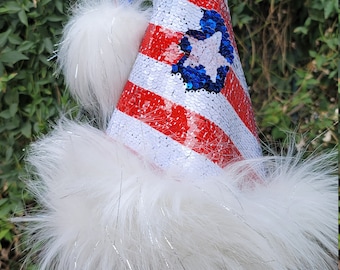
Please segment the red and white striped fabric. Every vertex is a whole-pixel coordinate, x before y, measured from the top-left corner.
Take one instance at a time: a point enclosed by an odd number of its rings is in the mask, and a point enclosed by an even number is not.
[[[261,154],[253,113],[247,87],[237,51],[228,8],[223,1],[183,0],[157,1],[154,5],[154,12],[143,40],[135,64],[107,129],[107,133],[116,140],[120,141],[137,153],[161,168],[175,170],[184,177],[193,178],[218,174],[230,161],[246,158],[255,158]],[[208,83],[203,84],[197,89],[191,89],[191,79],[201,82],[208,80],[215,90],[209,89]],[[222,42],[227,45],[231,54],[229,61],[222,52]],[[181,64],[182,71],[174,71]],[[193,70],[198,73],[189,74]],[[183,49],[185,45],[189,49]]]

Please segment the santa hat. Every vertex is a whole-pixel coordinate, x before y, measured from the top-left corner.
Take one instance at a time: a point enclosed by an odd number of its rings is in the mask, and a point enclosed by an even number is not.
[[[76,60],[61,60],[68,74],[79,74],[79,69],[84,67],[81,83],[78,76],[68,76],[71,89],[83,104],[95,104],[111,95],[105,92],[111,84],[116,86],[115,95],[123,90],[117,102],[112,100],[113,109],[102,109],[102,116],[111,110],[112,116],[107,129],[103,132],[87,124],[64,120],[47,136],[34,144],[28,159],[36,173],[37,180],[30,182],[30,187],[43,209],[40,213],[23,219],[29,222],[30,239],[39,255],[40,269],[293,269],[332,269],[336,266],[337,240],[337,193],[332,154],[314,158],[299,163],[300,156],[270,157],[261,155],[252,109],[232,30],[228,7],[224,1],[176,0],[171,1],[155,1],[152,14],[138,52],[132,50],[128,57],[136,57],[125,86],[116,83],[116,74],[99,76],[108,73],[106,60],[125,58],[125,54],[117,55],[113,52],[103,56],[96,67],[95,79],[88,65],[80,67],[78,53],[69,50],[88,30],[79,22],[91,12],[85,12],[71,21],[73,31],[67,31],[64,40],[67,45],[61,56],[68,55]],[[85,45],[92,41],[84,39],[79,49],[83,58],[88,52]],[[122,36],[117,46],[119,52],[131,38]],[[123,23],[112,32],[128,33]],[[125,7],[133,13],[142,14],[136,6]],[[106,2],[93,10],[104,9],[106,13],[108,7]],[[87,46],[100,54],[102,44],[98,47]],[[89,91],[94,102],[84,99]],[[119,61],[112,62],[120,70]],[[68,66],[67,61],[79,64]],[[122,6],[110,5],[115,10]],[[123,70],[128,70],[128,64],[124,64]],[[96,80],[103,80],[97,87]]]

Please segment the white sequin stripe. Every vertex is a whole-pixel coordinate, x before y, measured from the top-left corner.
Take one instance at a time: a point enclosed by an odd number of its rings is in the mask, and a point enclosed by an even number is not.
[[[152,16],[150,23],[161,26],[172,31],[186,33],[189,29],[194,30],[200,30],[200,21],[203,15],[201,8],[190,2],[184,0],[178,2],[182,3],[174,5],[172,1],[157,1],[159,2],[156,7],[156,15]]]
[[[169,100],[201,115],[218,125],[230,138],[241,153],[244,158],[258,157],[260,154],[259,144],[257,139],[245,125],[226,98],[221,94],[209,93],[205,91],[199,91],[187,92],[181,78],[171,74],[171,66],[157,61],[142,54],[139,54],[136,60],[135,65],[130,75],[129,80],[136,85],[153,92]]]
[[[125,144],[131,149],[147,158],[149,161],[153,162],[158,166],[165,169],[173,169],[176,174],[180,175],[184,175],[195,178],[203,176],[221,175],[222,170],[220,167],[202,155],[186,147],[146,124],[118,110],[115,110],[112,117],[107,130],[107,134],[113,138]]]
[[[244,73],[240,59],[237,53],[235,51],[234,56],[233,64],[231,66],[235,73],[235,74],[239,80],[239,81],[242,86],[242,87],[248,96],[249,96],[248,86],[246,81]]]

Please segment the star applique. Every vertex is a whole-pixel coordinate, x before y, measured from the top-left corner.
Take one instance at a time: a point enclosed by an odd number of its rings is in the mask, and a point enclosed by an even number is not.
[[[199,40],[193,37],[188,36],[188,39],[191,45],[192,49],[187,59],[185,60],[184,65],[185,66],[197,67],[201,65],[204,67],[212,82],[216,83],[217,69],[222,66],[229,66],[228,62],[219,52],[220,45],[222,40],[222,32],[216,32],[211,36],[203,40]]]
[[[200,29],[190,29],[186,32],[178,45],[181,52],[182,56],[177,63],[173,64],[171,72],[178,75],[183,81],[187,90],[192,91],[196,91],[205,90],[209,92],[219,93],[223,89],[226,77],[234,58],[234,49],[231,43],[228,31],[222,16],[217,12],[213,10],[203,10],[203,15],[200,21]]]

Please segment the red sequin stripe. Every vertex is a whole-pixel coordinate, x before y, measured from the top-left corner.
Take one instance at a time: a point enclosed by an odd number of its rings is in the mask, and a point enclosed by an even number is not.
[[[226,26],[230,35],[230,39],[234,48],[237,53],[237,45],[235,40],[234,35],[233,29],[231,23],[231,18],[226,5],[223,0],[187,0],[190,2],[202,8],[210,10],[214,10],[221,14],[221,15],[224,20],[226,24]]]
[[[258,136],[255,123],[255,119],[252,108],[251,102],[249,97],[244,90],[233,70],[234,69],[230,69],[227,74],[225,81],[225,85],[221,91],[221,94],[226,97],[228,101],[232,106],[242,121],[245,125],[255,137],[259,137]]]
[[[180,49],[178,45],[183,37],[182,33],[172,31],[163,27],[150,23],[146,31],[146,33],[140,47],[140,53],[141,53],[157,60],[171,65],[177,63],[184,54]]]
[[[170,65],[177,62],[183,55],[183,51],[176,51],[169,52],[175,47],[174,44],[178,44],[183,36],[181,33],[173,32],[160,26],[150,24],[146,35],[140,47],[140,52],[145,55],[156,60]],[[257,136],[256,128],[250,100],[248,95],[246,94],[232,68],[230,68],[225,81],[225,85],[221,92],[233,107],[236,112],[245,125],[256,138]]]
[[[227,135],[216,125],[201,115],[189,110],[166,99],[154,93],[140,87],[128,81],[117,106],[117,109],[136,119],[140,120],[153,128],[194,151],[205,156],[213,162],[223,168],[232,160],[241,159],[241,154]]]

